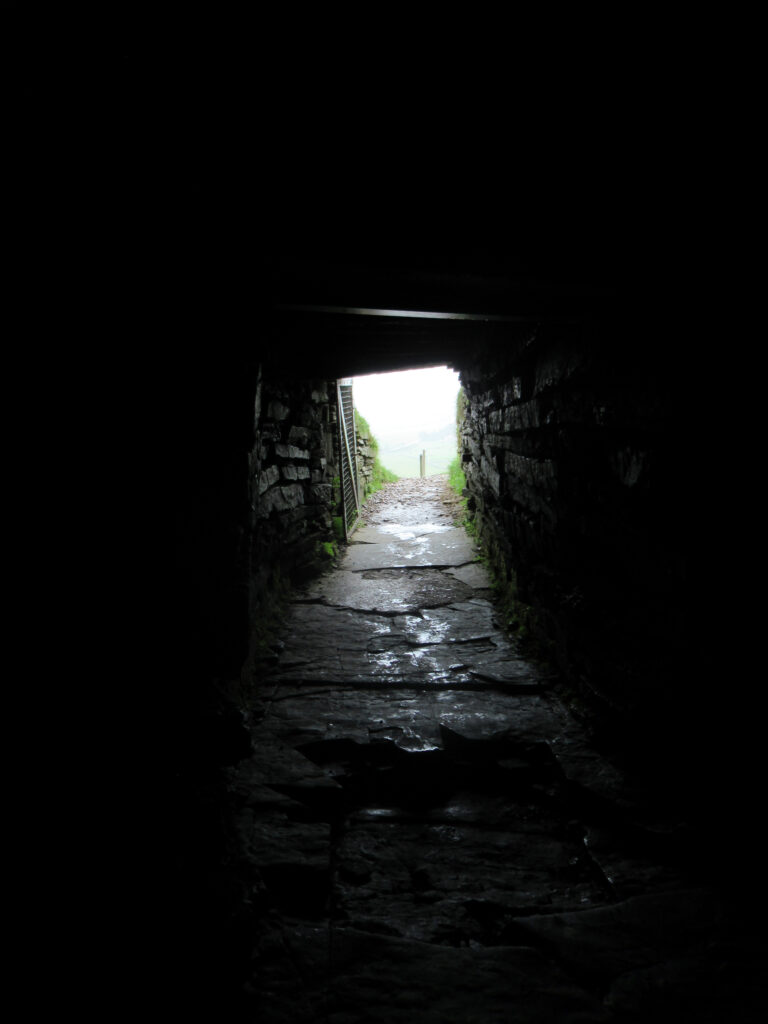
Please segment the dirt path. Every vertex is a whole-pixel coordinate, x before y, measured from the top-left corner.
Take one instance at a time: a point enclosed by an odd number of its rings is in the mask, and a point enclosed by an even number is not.
[[[441,477],[398,481],[372,497],[339,567],[297,594],[283,635],[284,648],[254,707],[254,756],[240,767],[235,783],[245,855],[259,878],[255,899],[261,911],[251,987],[255,1011],[264,1023],[504,1022],[719,1021],[726,1005],[745,996],[722,988],[721,953],[713,943],[727,916],[719,897],[691,873],[678,844],[680,822],[665,816],[604,759],[495,620],[488,580],[472,540],[455,524],[457,504]]]

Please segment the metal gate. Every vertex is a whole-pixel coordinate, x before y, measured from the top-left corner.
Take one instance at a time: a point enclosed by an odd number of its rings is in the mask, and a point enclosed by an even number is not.
[[[346,538],[354,531],[359,514],[357,454],[352,387],[352,380],[346,379],[337,382],[337,400],[339,416],[341,460],[341,468],[340,479],[343,509],[343,518]]]

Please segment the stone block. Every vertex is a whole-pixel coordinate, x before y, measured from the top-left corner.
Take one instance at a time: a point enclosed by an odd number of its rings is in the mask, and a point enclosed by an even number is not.
[[[508,450],[512,450],[515,446],[515,441],[504,433],[500,434],[487,434],[483,441],[483,448],[489,456],[495,456],[497,452],[502,452]]]
[[[294,425],[290,427],[287,440],[291,443],[305,447],[308,442],[310,434],[310,430],[304,426]]]
[[[500,474],[493,463],[489,459],[485,457],[481,459],[481,476],[485,484],[493,493],[497,498],[500,494]]]
[[[279,443],[275,445],[275,452],[278,457],[294,460],[309,460],[310,456],[309,451],[296,447],[295,445]]]
[[[311,487],[310,494],[312,501],[317,504],[324,505],[330,505],[332,498],[332,487],[328,484],[316,484]]]
[[[276,465],[271,465],[262,471],[259,477],[259,494],[262,494],[270,488],[279,479],[280,471]]]
[[[291,510],[304,503],[303,487],[298,484],[293,485],[275,486],[266,492],[261,508],[262,514],[268,514],[273,511],[284,512]]]
[[[504,410],[503,429],[507,432],[518,432],[524,430],[538,429],[541,425],[539,405],[535,400],[524,404],[510,407]]]
[[[508,406],[521,400],[523,391],[522,386],[522,381],[519,377],[515,377],[504,385],[502,389],[502,404]]]
[[[552,460],[546,459],[540,460],[528,458],[512,452],[506,452],[504,458],[504,469],[507,474],[517,478],[526,484],[545,489],[553,489],[556,481],[556,465]]]

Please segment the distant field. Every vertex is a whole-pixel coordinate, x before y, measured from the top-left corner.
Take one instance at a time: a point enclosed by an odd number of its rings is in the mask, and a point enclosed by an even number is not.
[[[422,451],[426,451],[426,476],[447,473],[450,462],[456,457],[457,451],[455,437],[433,441],[418,442],[405,446],[398,446],[396,450],[379,445],[379,458],[383,466],[401,477],[418,477],[420,468],[419,457]]]

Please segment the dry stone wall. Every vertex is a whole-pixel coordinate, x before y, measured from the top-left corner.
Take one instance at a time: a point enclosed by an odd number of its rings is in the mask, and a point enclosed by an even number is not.
[[[261,382],[256,411],[255,443],[249,461],[252,542],[251,553],[252,570],[251,575],[252,603],[256,604],[273,584],[276,572],[292,582],[310,575],[320,567],[325,556],[323,546],[333,539],[332,518],[337,495],[334,482],[338,475],[338,433],[335,383],[323,380],[282,380],[266,379]]]
[[[682,642],[682,563],[680,551],[680,460],[674,416],[675,372],[664,352],[630,332],[583,326],[529,330],[501,349],[480,351],[460,369],[469,407],[460,431],[463,465],[480,537],[498,574],[518,600],[522,618],[570,679],[579,681],[622,713],[632,713],[670,695]]]
[[[374,471],[374,464],[376,453],[371,444],[371,438],[369,434],[361,432],[358,427],[356,435],[358,483],[358,497],[361,505],[365,500],[372,482]]]

